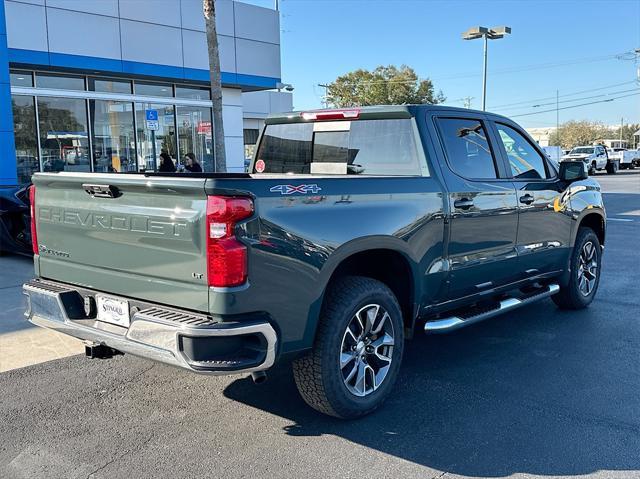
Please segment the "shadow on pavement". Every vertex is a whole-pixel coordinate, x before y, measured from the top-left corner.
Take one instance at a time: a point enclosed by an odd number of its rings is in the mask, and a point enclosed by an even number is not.
[[[224,396],[293,421],[293,425],[285,428],[286,435],[299,436],[335,435],[408,461],[451,473],[477,477],[503,477],[518,473],[550,475],[579,475],[601,470],[640,470],[640,457],[637,453],[640,442],[640,429],[637,418],[637,401],[615,390],[618,378],[606,378],[606,373],[595,368],[585,372],[584,364],[574,361],[593,340],[588,318],[571,320],[562,313],[549,318],[553,306],[546,304],[529,309],[526,319],[496,320],[447,337],[432,338],[420,337],[408,344],[400,379],[393,394],[380,410],[369,417],[350,422],[327,418],[307,407],[299,396],[288,367],[278,367],[263,386],[254,386],[249,379],[236,380],[226,388]],[[562,343],[567,340],[556,330],[573,330],[582,321],[586,322],[573,338],[573,345],[564,350]],[[627,399],[633,400],[622,414],[610,410],[622,406]]]
[[[598,297],[591,307],[583,311],[561,312],[549,299],[450,335],[428,337],[421,334],[407,344],[400,378],[391,396],[379,411],[363,419],[349,422],[328,418],[310,409],[299,396],[288,365],[282,365],[270,373],[269,379],[263,386],[256,386],[247,378],[234,381],[223,391],[226,397],[290,420],[293,424],[285,428],[284,433],[293,436],[333,435],[411,462],[450,473],[476,477],[503,477],[519,473],[555,476],[588,474],[600,471],[640,471],[640,400],[637,392],[640,388],[640,364],[639,360],[640,328],[636,327],[640,301],[636,293],[638,280],[637,251],[629,246],[627,227],[635,228],[635,223],[617,223],[609,230],[603,275]],[[605,194],[609,215],[623,214],[640,206],[637,194]]]

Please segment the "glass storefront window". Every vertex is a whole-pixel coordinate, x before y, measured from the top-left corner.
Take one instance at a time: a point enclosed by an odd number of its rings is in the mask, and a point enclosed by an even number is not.
[[[207,104],[210,98],[210,89],[204,86],[143,81],[114,77],[106,77],[14,69],[10,73],[10,81],[16,92],[11,98],[15,125],[17,168],[20,181],[28,181],[34,171],[68,171],[123,172],[159,168],[161,156],[168,155],[178,171],[182,171],[187,157],[193,155],[204,171],[214,170],[211,108]],[[149,108],[158,111],[158,129],[153,132],[147,129],[146,113]],[[113,94],[113,100],[89,98],[91,93],[79,95],[73,92],[86,91]],[[156,103],[143,103],[145,97],[166,97]],[[17,93],[19,87],[34,88],[32,95]],[[205,106],[185,106],[178,103],[195,103],[202,101]],[[128,101],[116,95],[132,95]],[[42,90],[62,90],[56,93]],[[96,95],[106,98],[110,95]]]
[[[107,100],[89,100],[89,107],[90,121],[94,166],[93,172],[121,172],[136,171],[135,136],[133,117],[133,103]]]
[[[210,100],[210,90],[207,88],[198,87],[194,87],[176,86],[175,92],[175,96],[178,98],[190,99],[201,100]]]
[[[161,97],[173,97],[173,88],[171,84],[148,83],[135,81],[135,93],[139,95]]]
[[[88,80],[89,90],[91,91],[111,93],[126,94],[132,94],[132,86],[131,81],[110,79],[99,79],[90,77]]]
[[[177,116],[179,155],[181,163],[185,163],[185,155],[191,153],[195,156],[196,160],[205,172],[213,172],[212,124],[211,109],[206,107],[176,106]]]
[[[142,103],[136,103],[135,108],[138,145],[137,160],[138,158],[138,168],[150,170],[159,168],[160,164],[160,156],[162,152],[166,152],[172,159],[175,165],[177,165],[176,143],[176,131],[173,105]],[[156,110],[158,113],[158,119],[159,129],[154,132],[146,128],[146,110]],[[154,155],[154,146],[153,139],[155,139],[155,158]]]
[[[37,147],[37,135],[34,97],[26,96],[12,95],[12,107],[14,122],[14,131],[16,151],[18,184],[30,182],[31,175],[40,169]]]
[[[88,145],[86,102],[82,99],[47,97],[38,97],[38,109],[41,156],[44,171],[90,171],[90,159]]]
[[[40,73],[36,73],[36,86],[39,88],[60,89],[65,90],[76,90],[85,91],[85,81],[84,77],[78,76],[71,76]]]
[[[25,71],[10,71],[10,86],[29,87],[33,87],[33,76],[31,72]]]

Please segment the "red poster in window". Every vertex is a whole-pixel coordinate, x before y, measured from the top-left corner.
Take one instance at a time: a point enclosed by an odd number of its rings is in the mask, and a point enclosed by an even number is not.
[[[199,121],[197,124],[196,130],[198,134],[202,134],[211,135],[212,129],[212,123],[209,121]]]

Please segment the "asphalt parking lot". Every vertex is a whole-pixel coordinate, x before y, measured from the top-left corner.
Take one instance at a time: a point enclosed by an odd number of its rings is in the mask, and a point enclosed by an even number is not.
[[[207,378],[128,356],[102,361],[75,356],[0,373],[0,478],[241,477],[364,477],[406,478],[541,476],[640,477],[640,278],[640,170],[620,172],[617,176],[597,175],[603,187],[609,218],[602,279],[598,296],[590,308],[576,312],[558,311],[550,299],[446,336],[418,336],[407,345],[402,373],[395,392],[379,413],[354,422],[341,422],[310,411],[299,397],[287,364],[273,371],[265,384],[256,387],[248,377]],[[0,257],[0,274],[29,275],[29,260]],[[4,319],[10,306],[19,316],[18,306],[4,304]]]

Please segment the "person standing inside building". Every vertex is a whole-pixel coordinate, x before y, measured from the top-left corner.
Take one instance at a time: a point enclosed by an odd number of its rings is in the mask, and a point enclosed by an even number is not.
[[[190,152],[185,155],[186,160],[185,164],[185,168],[188,172],[195,173],[200,173],[203,171],[201,166],[197,160],[196,159],[194,154]]]
[[[164,150],[160,155],[160,163],[158,171],[163,172],[176,172],[176,168],[174,163],[169,154]]]

